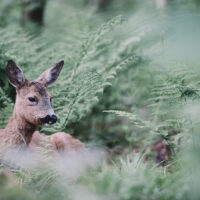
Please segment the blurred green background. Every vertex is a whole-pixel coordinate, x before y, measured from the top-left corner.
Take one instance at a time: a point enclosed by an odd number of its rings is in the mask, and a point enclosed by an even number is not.
[[[8,60],[12,59],[22,68],[27,79],[34,80],[46,69],[60,60],[65,60],[65,66],[57,82],[50,90],[53,97],[53,107],[58,117],[58,121],[54,127],[40,127],[40,131],[46,134],[50,134],[57,131],[65,131],[84,142],[88,146],[104,148],[108,153],[108,161],[101,165],[96,169],[86,171],[73,182],[64,180],[58,175],[47,173],[48,168],[41,171],[37,169],[28,173],[18,170],[14,173],[20,183],[15,187],[9,186],[10,178],[4,171],[5,166],[1,166],[0,183],[0,199],[122,199],[126,200],[141,199],[199,199],[199,171],[200,161],[199,130],[200,70],[199,66],[200,38],[200,0],[46,0],[0,0],[0,129],[5,127],[11,115],[15,99],[15,91],[8,83],[5,73],[5,68]]]

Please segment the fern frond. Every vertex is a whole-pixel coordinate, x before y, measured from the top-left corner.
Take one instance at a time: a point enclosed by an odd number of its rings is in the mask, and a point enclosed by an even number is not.
[[[106,110],[108,111],[104,111],[102,112],[108,113],[112,113],[118,115],[116,116],[124,117],[128,118],[131,122],[133,122],[134,125],[140,128],[145,128],[149,126],[148,123],[149,125],[149,123],[139,118],[135,115],[133,113],[129,113],[124,111],[114,110]]]

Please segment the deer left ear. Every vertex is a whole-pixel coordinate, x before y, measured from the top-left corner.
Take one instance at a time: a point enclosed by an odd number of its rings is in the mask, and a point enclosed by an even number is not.
[[[35,80],[37,81],[35,82],[39,82],[43,84],[47,87],[49,87],[53,85],[57,79],[64,64],[64,61],[61,61],[54,66],[50,68],[41,74],[39,78]]]
[[[16,88],[18,88],[24,84],[25,82],[25,78],[22,71],[17,65],[14,61],[10,60],[9,60],[7,65],[6,70],[7,77],[11,85],[12,85]]]

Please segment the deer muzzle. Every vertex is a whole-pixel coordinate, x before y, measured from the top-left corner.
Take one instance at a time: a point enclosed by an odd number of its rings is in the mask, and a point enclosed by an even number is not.
[[[47,115],[46,117],[42,118],[40,118],[40,121],[44,124],[51,125],[55,123],[56,123],[57,119],[56,115]]]

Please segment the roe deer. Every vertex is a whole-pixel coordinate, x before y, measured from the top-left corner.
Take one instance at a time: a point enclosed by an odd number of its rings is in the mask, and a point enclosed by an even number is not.
[[[9,149],[16,148],[24,148],[28,147],[30,143],[32,148],[40,145],[40,143],[45,136],[36,131],[37,127],[43,125],[51,125],[57,122],[57,118],[51,106],[51,97],[46,88],[54,84],[57,79],[64,64],[64,60],[58,63],[41,74],[39,78],[34,81],[28,81],[23,74],[22,70],[16,65],[16,63],[10,60],[7,65],[6,71],[9,82],[16,88],[16,100],[13,113],[6,128],[0,130],[0,155],[5,152]],[[62,132],[52,134],[50,137],[50,142],[53,146],[55,150],[59,151],[64,150],[68,150],[71,148],[75,150],[83,148],[83,144],[78,140],[75,139],[71,136]],[[32,140],[33,135],[33,142]]]

